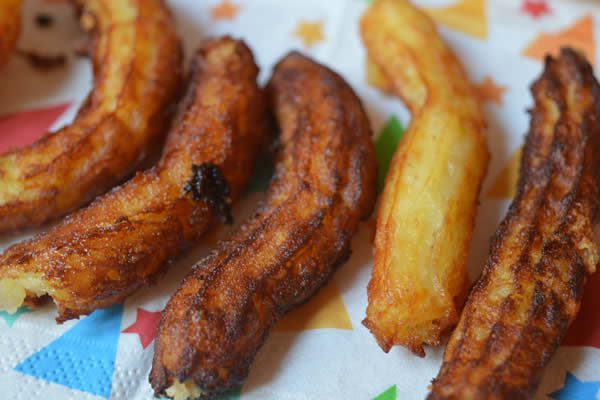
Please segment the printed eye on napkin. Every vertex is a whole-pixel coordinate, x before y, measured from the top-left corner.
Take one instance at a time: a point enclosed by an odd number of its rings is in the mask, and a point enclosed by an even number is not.
[[[541,73],[543,56],[567,44],[579,49],[598,66],[596,43],[600,26],[600,6],[590,1],[526,0],[423,0],[415,2],[427,10],[465,67],[483,105],[488,125],[487,136],[493,158],[483,188],[469,264],[471,280],[478,276],[488,252],[489,239],[505,213],[514,193],[522,141],[530,122],[526,110],[533,104],[528,86]],[[373,220],[363,223],[352,244],[352,256],[314,298],[279,322],[259,353],[246,382],[223,399],[315,399],[423,399],[440,366],[444,348],[426,348],[426,357],[420,359],[401,347],[384,354],[363,324],[372,259]],[[8,399],[154,399],[148,378],[152,361],[154,335],[163,307],[191,266],[203,257],[230,228],[222,228],[209,233],[194,252],[176,264],[157,285],[141,290],[121,304],[60,325],[55,324],[56,308],[50,304],[33,311],[23,306],[14,314],[0,313],[0,397]],[[168,0],[189,57],[203,38],[225,34],[245,39],[261,67],[260,81],[265,83],[275,62],[291,49],[300,50],[338,71],[362,98],[371,120],[380,165],[384,171],[410,117],[401,100],[386,96],[365,82],[365,52],[358,33],[358,21],[369,0]],[[83,36],[69,2],[58,0],[26,0],[23,30],[18,49],[67,56],[66,64],[45,71],[34,67],[18,51],[0,72],[0,152],[35,141],[49,129],[56,128],[71,120],[93,83],[89,60],[76,56],[74,49]],[[586,284],[581,312],[546,371],[536,398],[543,399],[597,399],[600,385],[600,275],[596,274]],[[263,191],[269,174],[260,168],[253,184],[233,212],[236,222],[251,214]],[[35,233],[0,237],[0,250]],[[40,14],[53,22],[39,24]]]

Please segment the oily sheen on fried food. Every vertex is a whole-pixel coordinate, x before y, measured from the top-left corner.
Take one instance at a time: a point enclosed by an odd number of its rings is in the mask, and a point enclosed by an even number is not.
[[[281,131],[275,174],[268,191],[266,200],[243,226],[220,244],[214,252],[195,266],[171,299],[163,312],[157,335],[153,365],[150,380],[156,394],[179,399],[214,396],[242,382],[247,376],[251,363],[275,323],[285,314],[311,297],[349,256],[351,239],[358,229],[359,221],[369,216],[374,205],[376,190],[376,162],[370,126],[360,101],[340,76],[328,69],[297,53],[292,53],[277,64],[268,88],[271,104]]]
[[[64,321],[121,302],[134,291],[160,278],[174,260],[183,255],[213,223],[230,222],[229,207],[239,196],[251,175],[256,158],[267,131],[266,100],[256,81],[258,70],[251,52],[243,42],[226,37],[204,42],[194,57],[193,76],[168,136],[162,158],[156,167],[137,175],[124,185],[99,198],[89,206],[71,215],[51,230],[23,243],[12,246],[0,257],[0,309],[13,311],[25,301],[30,304],[41,296],[50,296],[59,308],[58,321]]]
[[[545,367],[557,349],[579,311],[586,276],[595,272],[600,256],[594,237],[594,226],[598,221],[600,206],[600,88],[591,67],[582,54],[567,48],[556,58],[547,57],[542,75],[531,87],[535,103],[531,113],[531,121],[523,152],[516,195],[506,216],[492,239],[490,254],[481,276],[472,289],[458,325],[451,337],[445,353],[441,369],[433,384],[429,400],[456,399],[529,399],[534,397]]]
[[[404,345],[418,355],[424,356],[423,344],[438,345],[443,333],[457,323],[467,285],[466,263],[473,230],[481,184],[486,174],[489,157],[484,131],[485,123],[473,90],[461,64],[439,35],[430,18],[406,0],[374,0],[361,19],[361,34],[367,51],[369,78],[377,86],[402,98],[412,113],[413,118],[392,159],[380,203],[375,240],[375,261],[368,289],[368,305],[364,322],[385,352],[395,345]]]

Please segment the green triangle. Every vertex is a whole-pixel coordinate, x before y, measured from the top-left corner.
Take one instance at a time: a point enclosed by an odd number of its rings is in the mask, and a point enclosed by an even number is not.
[[[397,396],[397,389],[396,385],[393,385],[383,392],[374,398],[373,400],[396,400]]]
[[[378,183],[378,190],[381,191],[384,186],[385,180],[389,167],[391,161],[395,151],[404,131],[401,123],[396,116],[391,116],[384,127],[380,132],[375,142],[375,147],[379,164]]]
[[[4,311],[0,312],[0,318],[4,319],[8,327],[12,327],[16,321],[20,316],[21,315],[25,313],[32,312],[26,307],[20,307],[14,314],[10,314]]]

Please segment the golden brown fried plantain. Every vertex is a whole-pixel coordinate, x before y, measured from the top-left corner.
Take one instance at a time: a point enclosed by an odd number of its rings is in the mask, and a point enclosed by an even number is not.
[[[47,135],[32,145],[0,155],[0,232],[41,224],[82,205],[126,178],[161,140],[161,135],[165,132],[170,114],[169,110],[179,91],[181,70],[181,49],[170,13],[162,0],[78,0],[81,10],[81,22],[83,27],[92,33],[94,48],[92,59],[96,85],[72,124],[55,133]]]
[[[267,130],[266,99],[256,82],[258,70],[250,50],[242,43],[229,38],[206,42],[196,55],[193,80],[167,139],[162,159],[155,168],[135,176],[131,181],[95,201],[88,207],[69,216],[58,226],[32,240],[10,247],[0,259],[0,309],[14,311],[27,296],[28,300],[48,294],[59,307],[58,321],[63,321],[121,301],[138,288],[158,278],[170,263],[199,238],[216,218],[228,222],[230,200],[237,198],[250,176],[260,145]]]
[[[361,19],[361,33],[368,52],[370,80],[383,89],[401,96],[412,112],[413,120],[404,135],[391,163],[380,205],[375,240],[375,262],[369,287],[367,315],[364,322],[386,353],[393,345],[402,344],[423,357],[423,344],[439,345],[441,334],[458,321],[461,294],[465,292],[467,282],[466,267],[469,243],[471,239],[481,183],[486,173],[489,156],[484,135],[485,122],[465,72],[457,59],[438,34],[432,20],[406,0],[375,0]]]
[[[14,49],[20,32],[21,22],[21,12],[22,0],[2,0],[0,3],[0,69],[8,59]]]
[[[273,107],[281,128],[281,149],[277,158],[275,175],[269,189],[267,201],[249,221],[227,241],[221,242],[215,252],[198,264],[186,278],[164,310],[158,332],[153,367],[150,379],[156,393],[180,399],[191,397],[209,397],[223,391],[240,382],[246,377],[253,358],[266,339],[270,329],[284,314],[313,295],[349,255],[351,238],[357,230],[359,221],[371,213],[376,193],[376,162],[369,123],[359,100],[341,77],[324,67],[296,53],[291,53],[276,66],[269,88]]]
[[[591,67],[580,54],[570,49],[563,49],[557,59],[547,58],[544,72],[532,87],[535,105],[524,149],[516,197],[492,241],[490,254],[482,275],[472,289],[458,326],[451,337],[440,373],[434,382],[429,399],[526,399],[533,398],[544,369],[579,311],[586,273],[593,273],[600,259],[593,232],[593,224],[598,221],[600,193],[600,87],[596,81]]]

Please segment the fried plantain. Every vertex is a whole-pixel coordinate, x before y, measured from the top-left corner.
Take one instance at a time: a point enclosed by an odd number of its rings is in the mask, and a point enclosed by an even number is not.
[[[481,185],[486,173],[489,157],[484,131],[485,123],[473,90],[459,61],[440,37],[431,19],[406,0],[375,0],[363,16],[361,22],[362,37],[367,49],[369,79],[379,87],[402,97],[412,112],[413,119],[394,155],[385,184],[378,216],[375,240],[375,259],[371,280],[368,287],[368,306],[364,323],[374,335],[382,349],[387,352],[394,345],[404,345],[418,355],[424,356],[423,344],[438,345],[442,333],[457,323],[467,283],[466,265]]]
[[[21,14],[22,0],[2,0],[0,3],[0,67],[2,67],[8,59],[15,47],[20,32],[21,24]]]
[[[92,58],[95,85],[73,123],[57,132],[47,135],[32,145],[0,155],[0,233],[41,224],[81,206],[125,179],[134,171],[149,152],[160,143],[171,116],[170,107],[177,98],[180,87],[181,63],[181,47],[170,13],[162,0],[77,0],[77,4],[81,7],[81,25],[91,33],[94,45]]]
[[[242,43],[229,38],[206,41],[196,55],[193,79],[168,136],[162,159],[156,167],[137,175],[129,182],[93,202],[90,206],[71,215],[53,229],[31,240],[11,247],[0,258],[0,309],[13,311],[26,299],[30,302],[40,296],[49,295],[58,306],[60,322],[121,301],[138,288],[157,279],[174,259],[182,254],[217,219],[230,223],[229,204],[237,198],[251,175],[259,149],[267,130],[266,97],[255,81],[258,71],[250,50]]]
[[[536,106],[531,113],[531,126],[525,142],[516,196],[492,241],[490,254],[481,277],[473,287],[459,323],[451,338],[445,353],[442,368],[434,383],[429,399],[528,399],[534,396],[544,369],[579,311],[586,274],[594,273],[600,257],[594,238],[594,225],[598,220],[600,204],[600,87],[594,77],[592,68],[582,55],[570,49],[563,49],[558,58],[546,58],[544,73],[531,87]]]
[[[349,256],[351,239],[358,228],[359,221],[371,214],[376,194],[376,162],[369,123],[359,100],[339,75],[297,53],[290,53],[276,67],[268,90],[281,129],[280,150],[277,157],[275,174],[270,186],[266,203],[259,207],[258,212],[227,240],[220,243],[211,255],[199,263],[185,279],[163,312],[157,336],[153,366],[150,379],[156,394],[182,399],[190,397],[209,397],[224,391],[245,379],[251,363],[273,325],[286,313],[311,297]]]

